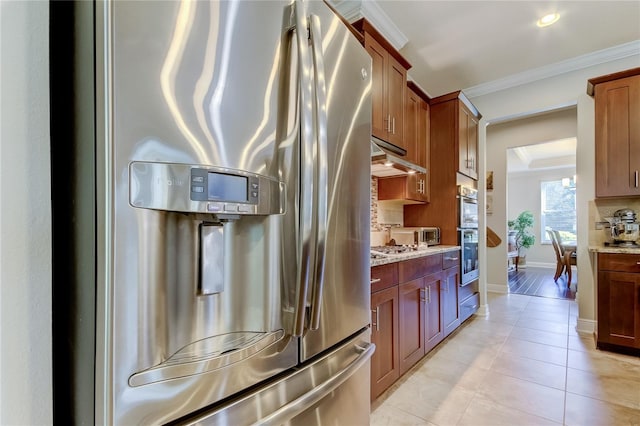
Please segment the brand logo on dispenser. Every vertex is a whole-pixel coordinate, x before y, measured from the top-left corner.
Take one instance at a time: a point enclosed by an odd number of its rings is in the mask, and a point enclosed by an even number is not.
[[[156,181],[160,185],[166,182],[167,187],[168,186],[183,186],[184,184],[184,180],[177,178],[170,178],[166,179],[158,177]]]

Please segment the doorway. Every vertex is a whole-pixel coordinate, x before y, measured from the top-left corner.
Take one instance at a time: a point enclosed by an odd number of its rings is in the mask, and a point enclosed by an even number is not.
[[[507,149],[507,221],[516,220],[522,213],[528,211],[532,213],[533,224],[527,231],[534,242],[526,247],[521,247],[518,268],[513,268],[508,273],[508,284],[510,293],[556,298],[575,299],[577,287],[577,268],[569,263],[572,259],[569,250],[576,245],[577,233],[576,190],[577,184],[575,163],[577,142],[575,137],[511,148]],[[556,245],[550,231],[555,233]]]

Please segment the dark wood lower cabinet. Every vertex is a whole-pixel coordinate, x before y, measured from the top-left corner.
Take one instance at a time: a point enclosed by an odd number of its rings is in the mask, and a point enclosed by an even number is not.
[[[640,255],[598,253],[598,339],[598,348],[640,354]]]
[[[640,255],[598,253],[598,327],[597,346],[601,349],[612,350],[640,355]]]
[[[376,345],[376,349],[371,359],[371,401],[376,398],[400,377],[398,346],[399,337],[398,330],[399,323],[398,296],[398,285],[373,293],[371,297],[372,330],[371,341]]]
[[[444,330],[444,337],[448,336],[453,331],[460,325],[459,304],[457,287],[460,280],[460,270],[457,266],[443,271],[442,292],[442,319]]]
[[[441,312],[441,303],[442,273],[430,274],[424,278],[426,291],[425,314],[425,354],[435,347],[444,337],[444,330]]]
[[[371,399],[374,400],[402,375],[418,362],[460,324],[458,294],[458,287],[460,276],[458,263],[438,254],[371,268],[372,286],[371,304],[372,324],[372,342],[377,346],[371,362]]]
[[[421,278],[399,285],[399,334],[400,374],[404,374],[408,370],[425,355],[424,302],[426,299],[426,291],[424,285],[424,279]]]

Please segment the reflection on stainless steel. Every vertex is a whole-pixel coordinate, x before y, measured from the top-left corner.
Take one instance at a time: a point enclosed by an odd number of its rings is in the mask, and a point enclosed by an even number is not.
[[[369,360],[374,346],[369,344],[369,226],[371,57],[323,2],[280,1],[202,2],[166,1],[107,1],[96,7],[97,43],[96,107],[99,158],[98,197],[100,257],[97,283],[95,419],[96,424],[158,424],[183,420],[194,413],[228,424],[251,422],[290,422],[367,423],[369,412]],[[230,398],[250,403],[227,405]]]
[[[369,406],[358,396],[364,393],[368,394],[370,377],[368,368],[369,360],[376,346],[369,343],[368,329],[324,356],[299,370],[289,377],[277,380],[239,399],[212,410],[184,420],[181,425],[218,425],[243,424],[278,425],[283,424],[304,426],[321,423],[350,425],[365,424],[357,414]]]

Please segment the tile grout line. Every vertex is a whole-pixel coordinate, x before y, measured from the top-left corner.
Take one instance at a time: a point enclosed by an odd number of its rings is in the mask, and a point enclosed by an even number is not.
[[[564,391],[563,412],[563,419],[562,421],[563,425],[566,425],[567,395],[568,382],[569,356],[569,339],[570,341],[569,335],[571,318],[572,312],[571,305],[569,305],[567,316],[567,341],[566,354],[565,377]]]

